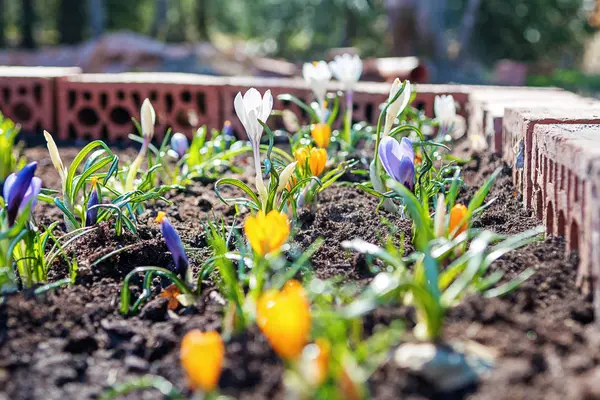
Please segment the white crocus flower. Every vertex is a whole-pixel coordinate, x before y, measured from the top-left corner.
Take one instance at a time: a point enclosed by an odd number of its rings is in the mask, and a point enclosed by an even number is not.
[[[386,115],[386,119],[383,134],[383,136],[387,136],[390,132],[393,125],[398,115],[405,109],[409,102],[412,93],[410,81],[407,80],[405,87],[401,95],[388,107]],[[392,85],[389,95],[388,102],[392,100],[396,95],[402,86],[400,79],[396,78]]]
[[[450,125],[455,122],[456,116],[456,107],[454,99],[452,95],[444,95],[440,96],[436,96],[434,102],[434,110],[436,118],[441,124]]]
[[[273,98],[270,90],[267,90],[262,97],[257,89],[251,88],[243,95],[238,93],[234,101],[234,107],[237,115],[245,129],[249,140],[252,146],[254,156],[256,171],[259,175],[261,170],[260,165],[260,142],[264,129],[258,121],[266,122],[273,108]]]
[[[242,96],[241,92],[236,95],[234,102],[234,107],[237,115],[245,129],[249,140],[252,146],[256,173],[256,186],[261,203],[265,204],[268,197],[268,192],[263,180],[261,171],[260,148],[260,142],[264,129],[259,120],[266,123],[273,107],[273,98],[270,90],[267,90],[262,97],[256,88],[251,88]]]
[[[329,63],[330,70],[335,78],[341,82],[342,82],[346,90],[351,90],[359,80],[362,74],[363,65],[359,55],[342,54],[344,55],[334,57],[334,61]]]
[[[331,80],[332,74],[328,64],[324,61],[318,61],[320,62],[309,63],[305,63],[303,67],[303,78],[309,85],[315,96],[320,108],[320,114],[319,116],[323,121],[325,112],[325,96],[327,92],[327,83]]]
[[[151,140],[154,134],[154,127],[156,118],[155,111],[149,99],[145,99],[142,105],[141,110],[141,126],[143,135],[146,140]]]

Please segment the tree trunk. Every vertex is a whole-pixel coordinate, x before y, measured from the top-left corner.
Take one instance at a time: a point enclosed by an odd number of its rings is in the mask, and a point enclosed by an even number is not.
[[[5,9],[5,0],[0,0],[0,48],[4,47],[6,46],[5,31],[5,14],[6,16]]]
[[[417,54],[415,45],[418,37],[416,21],[416,9],[414,0],[386,0],[385,5],[388,15],[390,32],[392,36],[393,47],[391,52],[393,56],[412,56]]]
[[[58,22],[57,26],[59,31],[60,43],[65,44],[76,44],[82,42],[84,38],[84,33],[86,18],[85,2],[80,0],[61,0],[60,3],[58,13]]]
[[[97,38],[101,36],[104,33],[106,17],[104,0],[88,0],[87,7],[88,23],[91,29],[92,37]]]
[[[35,15],[34,0],[22,0],[21,13],[20,27],[21,33],[21,43],[20,45],[22,48],[31,49],[35,48],[34,29],[35,19],[36,19]]]
[[[468,4],[462,19],[461,30],[459,38],[460,50],[459,54],[457,58],[460,59],[468,55],[468,51],[478,10],[481,4],[481,0],[468,0]]]
[[[154,18],[151,31],[151,35],[156,38],[163,39],[166,37],[167,29],[167,21],[166,17],[168,8],[166,0],[156,0],[155,5],[155,11]]]
[[[199,40],[209,40],[209,31],[208,26],[209,22],[208,7],[208,0],[196,0],[195,10],[196,12],[196,29],[198,36]]]

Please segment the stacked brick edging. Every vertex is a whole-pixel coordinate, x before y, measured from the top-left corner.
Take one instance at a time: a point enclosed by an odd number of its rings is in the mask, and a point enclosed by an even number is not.
[[[31,132],[39,132],[43,129],[51,129],[55,127],[56,103],[56,78],[78,74],[82,71],[77,68],[14,67],[0,67],[0,111],[7,117],[19,123],[24,131]]]
[[[595,290],[600,314],[600,284],[596,278],[600,273],[600,154],[596,137],[600,138],[600,103],[556,88],[493,87],[457,85],[418,85],[414,104],[429,116],[434,116],[434,97],[448,93],[454,96],[460,113],[468,119],[469,135],[485,135],[491,151],[501,155],[512,168],[515,187],[523,193],[524,206],[531,209],[546,225],[549,233],[565,235],[568,251],[580,250],[579,282],[585,291]],[[243,134],[233,106],[234,95],[255,86],[262,92],[269,88],[275,97],[289,93],[306,102],[312,100],[312,92],[301,79],[208,77],[188,74],[79,74],[77,69],[0,68],[0,110],[23,125],[25,130],[40,132],[42,128],[54,130],[63,139],[84,139],[101,138],[112,141],[124,140],[134,129],[130,117],[137,118],[143,98],[150,97],[157,112],[157,138],[162,137],[167,126],[190,135],[193,127],[203,124],[218,130],[226,120],[232,121],[236,133]],[[389,93],[389,83],[359,83],[355,91],[353,117],[355,121],[377,122],[380,104],[386,100]],[[292,103],[275,100],[275,109],[292,109],[304,123],[308,115]],[[23,120],[21,103],[25,104],[34,116]],[[340,83],[332,82],[327,86],[330,91],[342,90]],[[274,127],[281,127],[281,120],[272,117],[269,122]],[[340,102],[340,113],[344,112],[344,101]]]

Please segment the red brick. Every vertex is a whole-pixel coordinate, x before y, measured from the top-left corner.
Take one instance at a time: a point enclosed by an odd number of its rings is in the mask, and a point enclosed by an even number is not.
[[[599,268],[598,257],[599,247],[592,245],[598,242],[600,235],[600,191],[600,125],[584,125],[562,124],[560,125],[537,125],[533,130],[534,141],[538,147],[539,165],[536,170],[536,200],[538,215],[544,222],[549,233],[565,236],[567,243],[567,252],[578,251],[579,255],[578,282],[584,292],[589,293],[593,288],[593,281],[598,285]]]
[[[581,100],[575,100],[566,105],[560,107],[532,108],[507,108],[503,123],[503,157],[506,162],[513,167],[513,181],[517,189],[523,193],[524,207],[536,209],[536,204],[533,200],[535,196],[534,191],[534,183],[539,155],[533,136],[533,131],[536,125],[559,124],[583,124],[588,123],[593,124],[600,123],[600,105],[595,106],[590,104],[588,99],[584,99],[583,105],[578,105]],[[524,163],[522,169],[517,167],[515,156],[522,140],[523,146]]]
[[[174,132],[182,132],[190,136],[198,126],[206,125],[210,128],[220,128],[220,113],[218,88],[223,84],[225,79],[191,74],[151,73],[127,73],[123,74],[86,74],[59,79],[57,91],[59,123],[58,134],[61,139],[107,139],[113,141],[126,139],[128,134],[135,131],[131,118],[139,119],[140,108],[145,97],[151,100],[157,114],[156,137],[159,141],[170,126]]]
[[[56,104],[55,93],[55,78],[76,74],[80,72],[79,68],[26,67],[0,67],[0,111],[7,117],[20,124],[25,132],[38,133],[45,129],[52,130],[56,129],[55,118],[55,108]]]

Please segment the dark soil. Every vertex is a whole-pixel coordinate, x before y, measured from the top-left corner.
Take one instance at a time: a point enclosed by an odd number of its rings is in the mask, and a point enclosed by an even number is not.
[[[165,209],[187,245],[202,249],[191,256],[193,268],[197,268],[207,255],[201,222],[207,218],[223,217],[231,223],[235,210],[219,202],[210,183],[195,183],[184,191],[170,195],[173,205],[153,204],[140,218],[139,238],[127,233],[118,238],[103,224],[74,247],[81,267],[77,284],[35,297],[31,291],[8,296],[0,307],[0,399],[95,399],[110,385],[149,373],[164,376],[184,391],[187,383],[178,361],[178,346],[185,333],[192,329],[221,329],[224,300],[208,281],[202,297],[195,306],[172,314],[167,313],[166,300],[154,296],[136,316],[125,318],[118,312],[121,284],[124,276],[136,266],[149,265],[169,266],[171,259],[152,219],[158,209]],[[371,398],[384,399],[470,398],[477,399],[600,399],[600,335],[593,325],[594,317],[591,303],[580,296],[575,286],[577,255],[565,259],[563,239],[550,237],[545,240],[509,254],[493,264],[510,278],[529,267],[534,267],[537,273],[512,294],[496,299],[470,298],[450,312],[444,334],[446,340],[471,340],[493,349],[500,356],[496,368],[479,386],[462,393],[436,393],[428,384],[387,362],[369,380]],[[306,248],[320,236],[327,241],[313,258],[314,272],[320,278],[342,276],[344,281],[366,283],[372,276],[363,257],[344,251],[339,244],[344,240],[358,237],[377,243],[391,235],[398,243],[404,234],[405,244],[410,251],[410,222],[384,212],[374,213],[377,202],[367,194],[350,187],[330,187],[322,194],[317,211],[301,215],[302,223],[295,237],[296,244]],[[255,327],[227,343],[225,367],[219,385],[223,393],[241,399],[285,398],[281,377],[284,367]],[[487,199],[497,198],[475,225],[502,233],[513,234],[537,226],[537,221],[524,210],[512,187],[509,170],[505,168]],[[469,163],[465,169],[465,181],[470,187],[459,195],[466,201],[490,173],[503,164],[494,158],[486,157]],[[26,156],[40,161],[39,174],[47,187],[59,188],[58,177],[43,149],[30,149]],[[368,318],[368,329],[375,329],[375,323],[385,324],[400,316],[412,316],[405,310],[388,307],[378,310]],[[36,211],[36,221],[46,224],[63,218],[55,206],[40,204]],[[155,390],[128,394],[129,399],[162,399]],[[65,263],[57,262],[50,274],[51,281],[66,277]],[[129,246],[127,250],[93,267],[95,260],[122,246]],[[73,157],[76,151],[65,149],[65,158]]]

